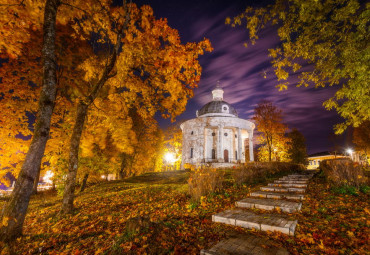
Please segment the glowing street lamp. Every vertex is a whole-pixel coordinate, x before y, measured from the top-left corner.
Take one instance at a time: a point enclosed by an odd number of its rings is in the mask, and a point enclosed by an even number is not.
[[[176,160],[174,154],[170,152],[167,152],[164,157],[167,162],[171,164],[175,162]]]
[[[349,147],[346,151],[350,157],[351,159],[352,160],[353,160],[352,155],[353,157],[353,150],[350,148]]]

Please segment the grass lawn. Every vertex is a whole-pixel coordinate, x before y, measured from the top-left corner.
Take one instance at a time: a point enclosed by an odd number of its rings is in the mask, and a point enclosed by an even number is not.
[[[256,235],[266,236],[277,241],[277,245],[284,246],[293,254],[365,254],[369,249],[368,244],[369,214],[368,195],[362,194],[357,196],[333,193],[321,179],[315,178],[309,188],[307,198],[304,202],[302,212],[291,216],[297,218],[299,223],[295,238],[276,233],[259,232],[213,223],[210,218],[213,213],[234,207],[235,201],[244,198],[250,190],[258,189],[263,183],[239,187],[227,182],[223,190],[202,199],[200,203],[192,203],[187,193],[188,172],[182,172],[151,173],[121,181],[106,182],[88,187],[82,194],[78,194],[75,201],[76,211],[71,215],[62,217],[58,214],[62,199],[52,192],[40,193],[32,198],[24,226],[24,236],[18,239],[12,246],[13,252],[17,254],[199,254],[200,249],[205,248],[236,232],[246,232]],[[10,247],[5,247],[1,254],[11,253]],[[1,206],[5,201],[0,201]]]

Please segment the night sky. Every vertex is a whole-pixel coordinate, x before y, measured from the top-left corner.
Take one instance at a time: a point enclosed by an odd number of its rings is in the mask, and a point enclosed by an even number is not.
[[[179,31],[182,42],[198,42],[205,37],[211,40],[214,51],[200,57],[200,62],[203,69],[201,80],[198,88],[194,90],[194,98],[188,101],[187,110],[176,119],[183,120],[195,118],[195,112],[212,99],[211,92],[218,80],[224,91],[224,100],[233,105],[241,118],[250,119],[253,115],[253,110],[257,103],[264,99],[269,100],[283,110],[285,123],[290,128],[296,128],[303,133],[306,138],[307,148],[309,154],[333,149],[333,125],[340,122],[340,119],[335,111],[328,111],[323,108],[322,103],[334,94],[337,88],[335,87],[317,89],[313,88],[297,88],[292,84],[287,91],[279,92],[275,86],[279,83],[274,75],[268,55],[268,49],[274,47],[279,43],[275,27],[267,28],[260,33],[260,38],[255,45],[248,44],[248,48],[243,47],[243,43],[248,41],[248,35],[245,29],[241,27],[235,28],[225,25],[225,17],[232,17],[243,11],[247,5],[266,4],[272,1],[217,1],[207,0],[197,1],[191,0],[185,1],[163,0],[143,0],[141,1],[133,1],[139,5],[146,4],[151,5],[157,18],[167,18],[169,25]],[[346,134],[335,138],[336,142],[344,150],[350,142],[350,136]],[[169,126],[171,121],[158,119],[162,128]],[[290,82],[296,81],[296,76],[292,76]],[[268,78],[262,77],[265,71]]]

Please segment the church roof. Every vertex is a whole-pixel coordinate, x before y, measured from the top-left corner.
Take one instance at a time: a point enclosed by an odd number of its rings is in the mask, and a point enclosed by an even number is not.
[[[232,105],[224,101],[218,100],[220,101],[212,101],[203,106],[198,112],[198,116],[201,116],[206,114],[215,113],[225,113],[224,107],[227,106],[228,110],[228,113],[233,115],[238,116],[237,112]]]
[[[227,116],[228,116],[232,115],[237,117],[238,115],[236,111],[233,106],[223,100],[223,96],[224,92],[222,88],[220,86],[218,80],[216,88],[212,90],[212,92],[213,100],[205,105],[198,111],[197,112],[197,117],[208,114],[214,114],[218,116],[221,114]]]

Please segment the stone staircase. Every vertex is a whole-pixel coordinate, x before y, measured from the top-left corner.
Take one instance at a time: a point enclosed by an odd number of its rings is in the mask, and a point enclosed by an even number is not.
[[[259,191],[251,192],[247,198],[236,202],[236,208],[218,213],[212,216],[212,221],[241,227],[250,229],[254,229],[262,231],[277,231],[289,235],[294,235],[295,229],[297,225],[297,220],[292,219],[290,215],[278,214],[273,212],[273,210],[289,213],[294,213],[300,211],[309,179],[313,177],[313,173],[303,173],[301,174],[293,174],[285,176],[269,184],[265,187],[261,187]],[[269,249],[265,249],[258,245],[259,242],[266,242],[249,236],[236,237],[221,241],[209,250],[202,250],[201,255],[212,255],[241,254],[245,255],[256,254],[289,254],[286,250],[277,248]],[[253,208],[265,210],[270,212],[257,213],[253,212]],[[253,239],[253,243],[249,242]]]

